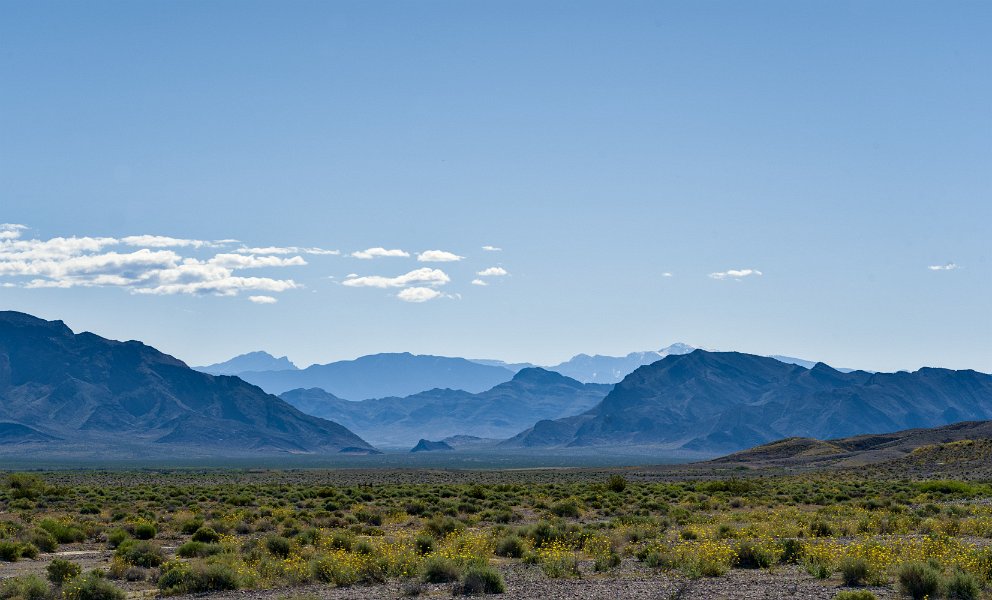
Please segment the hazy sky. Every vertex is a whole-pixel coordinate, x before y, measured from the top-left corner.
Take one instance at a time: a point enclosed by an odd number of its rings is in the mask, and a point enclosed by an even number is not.
[[[540,2],[434,1],[372,2],[50,2],[0,1],[0,224],[0,308],[22,310],[117,339],[140,339],[195,365],[262,348],[305,365],[387,350],[553,363],[578,352],[618,354],[683,342],[712,348],[795,355],[845,366],[890,370],[927,365],[992,369],[992,2]]]

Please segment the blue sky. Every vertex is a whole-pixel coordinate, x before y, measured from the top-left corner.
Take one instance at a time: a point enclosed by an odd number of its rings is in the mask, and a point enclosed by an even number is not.
[[[146,342],[197,365],[259,348],[308,364],[385,350],[554,363],[578,352],[619,354],[681,341],[705,347],[808,357],[839,365],[891,370],[931,365],[992,371],[992,45],[992,4],[981,2],[239,2],[0,2],[0,223],[25,226],[0,230],[0,306],[64,320],[75,329]],[[352,257],[370,248],[404,251],[408,256]],[[417,259],[432,249],[462,258],[441,262]],[[506,275],[477,275],[498,266]]]

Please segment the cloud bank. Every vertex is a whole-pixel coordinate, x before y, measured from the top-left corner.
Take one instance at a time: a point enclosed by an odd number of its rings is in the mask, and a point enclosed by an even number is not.
[[[746,277],[764,275],[761,271],[754,269],[744,269],[736,270],[732,269],[722,272],[716,272],[708,274],[710,278],[718,280],[730,279],[741,280]]]

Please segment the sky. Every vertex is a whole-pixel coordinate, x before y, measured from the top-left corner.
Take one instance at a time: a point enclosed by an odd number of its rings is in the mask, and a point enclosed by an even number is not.
[[[935,366],[992,371],[992,14],[989,2],[750,2],[418,1],[386,2],[216,1],[70,2],[0,1],[0,224],[0,309],[24,311],[115,339],[138,339],[193,364],[212,363],[255,349],[288,356],[302,366],[391,350],[554,364],[577,353],[624,354],[680,342],[715,349],[798,356],[844,367],[890,370]]]

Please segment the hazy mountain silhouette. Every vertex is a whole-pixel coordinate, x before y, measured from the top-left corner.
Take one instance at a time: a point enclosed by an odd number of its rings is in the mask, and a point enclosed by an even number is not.
[[[264,351],[256,351],[236,356],[223,362],[205,366],[192,367],[196,370],[215,375],[238,375],[245,372],[264,371],[298,370],[298,367],[285,356],[278,358]]]
[[[504,443],[509,446],[557,446],[648,445],[716,453],[734,451],[796,435],[823,439],[924,427],[934,427],[965,420],[992,419],[992,376],[976,372],[926,368],[910,373],[840,372],[820,362],[809,369],[770,358],[731,352],[710,352],[698,350],[686,355],[672,355],[636,370],[615,386],[599,405],[579,416],[559,420],[543,421]]]
[[[271,393],[279,394],[297,388],[319,388],[339,398],[358,400],[409,395],[437,388],[447,388],[475,392],[482,392],[513,377],[514,372],[504,367],[484,365],[464,359],[405,353],[384,353],[321,365],[315,365],[296,371],[243,372],[239,376]]]
[[[339,422],[377,445],[407,447],[427,435],[437,439],[458,435],[505,439],[538,420],[559,418],[584,412],[604,398],[612,386],[582,383],[553,372],[538,368],[520,370],[510,381],[499,384],[484,392],[473,394],[462,390],[436,389],[409,396],[367,400],[356,402],[341,399],[320,389],[297,389],[282,394],[282,398],[302,411]]]
[[[43,445],[48,451],[121,456],[155,454],[184,455],[206,453],[215,456],[290,452],[295,453],[336,452],[344,448],[373,451],[370,445],[340,425],[302,413],[285,402],[235,377],[214,376],[189,369],[183,362],[136,341],[118,342],[89,333],[74,334],[62,321],[46,321],[20,312],[0,312],[0,451],[20,450],[26,444]]]
[[[696,348],[680,343],[676,343],[657,351],[633,352],[623,357],[611,356],[578,354],[568,361],[546,368],[582,382],[609,384],[617,383],[630,373],[641,366],[653,363],[669,355],[688,354]]]

